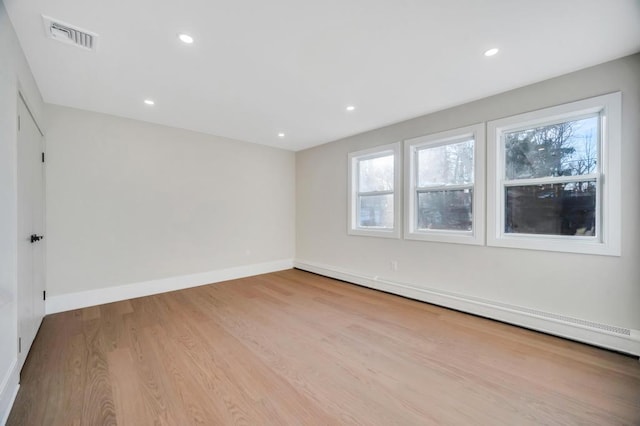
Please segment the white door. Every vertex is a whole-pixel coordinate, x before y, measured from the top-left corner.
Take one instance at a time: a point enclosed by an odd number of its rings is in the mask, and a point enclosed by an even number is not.
[[[36,335],[44,315],[45,282],[44,277],[44,174],[43,137],[21,96],[18,100],[18,234],[18,327],[19,345],[18,361],[21,368]]]

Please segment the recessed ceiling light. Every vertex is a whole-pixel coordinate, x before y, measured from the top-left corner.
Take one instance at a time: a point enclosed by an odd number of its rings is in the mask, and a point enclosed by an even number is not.
[[[192,44],[194,41],[193,37],[187,34],[183,33],[182,33],[178,35],[178,37],[183,43],[188,44]]]
[[[499,49],[497,48],[492,48],[484,52],[484,55],[488,57],[490,57],[496,55],[499,51]]]
[[[145,99],[144,102],[147,105],[153,105],[156,103],[151,99]]]
[[[349,111],[353,111],[355,110],[355,106],[351,105],[350,105],[346,107],[346,110]]]
[[[285,133],[280,132],[279,134],[278,132],[278,137],[283,138],[285,137]]]

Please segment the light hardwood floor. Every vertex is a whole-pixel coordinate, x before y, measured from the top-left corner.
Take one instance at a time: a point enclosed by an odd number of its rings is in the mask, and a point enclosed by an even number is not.
[[[327,425],[331,424],[428,425],[640,424],[640,363],[634,358],[295,270],[291,270],[46,316],[22,373],[22,383],[8,425],[211,425],[244,424]]]

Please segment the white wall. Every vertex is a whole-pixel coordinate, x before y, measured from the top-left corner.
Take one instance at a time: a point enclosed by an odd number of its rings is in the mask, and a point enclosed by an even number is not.
[[[640,168],[637,163],[640,158],[640,54],[632,56],[456,107],[299,152],[296,157],[297,191],[297,229],[296,260],[325,266],[327,270],[340,270],[359,275],[379,278],[420,288],[434,289],[487,300],[630,329],[640,330],[640,230],[639,226],[640,198]],[[564,103],[620,90],[623,94],[623,144],[622,257],[572,254],[366,237],[347,235],[347,156],[349,152]],[[394,273],[389,266],[391,260],[398,260],[398,270]]]
[[[14,367],[17,357],[17,180],[17,118],[18,90],[21,91],[37,121],[42,127],[42,99],[25,58],[12,25],[4,8],[4,4],[0,2],[0,424],[6,414],[17,387],[18,379],[18,372]]]
[[[47,298],[74,293],[242,266],[294,258],[295,188],[295,158],[292,152],[118,117],[57,106],[46,105],[48,123],[46,176],[47,180]]]

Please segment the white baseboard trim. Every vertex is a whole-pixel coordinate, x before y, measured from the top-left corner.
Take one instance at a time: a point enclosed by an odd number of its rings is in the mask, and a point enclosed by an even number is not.
[[[293,262],[295,268],[375,289],[489,318],[581,342],[630,354],[636,356],[640,356],[640,330],[623,328],[536,310],[429,288],[421,288],[411,284],[400,283],[374,276],[369,276],[309,261],[297,260]]]
[[[19,372],[17,366],[18,361],[16,357],[13,361],[10,367],[6,372],[0,384],[0,425],[4,426],[7,421],[19,389]]]
[[[246,265],[194,274],[166,278],[117,286],[48,297],[45,303],[45,314],[50,314],[103,304],[172,291],[209,284],[256,275],[290,269],[294,266],[292,258],[262,263]]]

